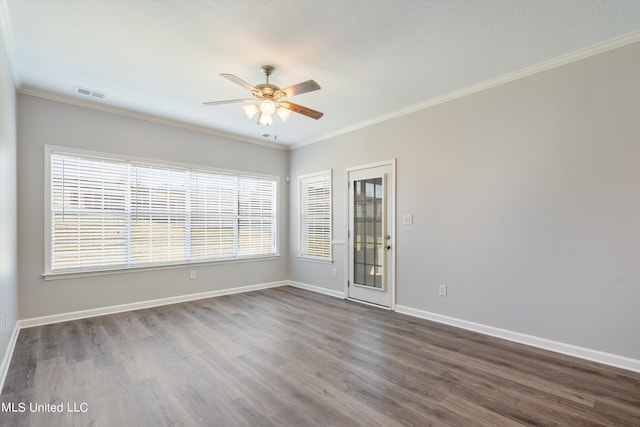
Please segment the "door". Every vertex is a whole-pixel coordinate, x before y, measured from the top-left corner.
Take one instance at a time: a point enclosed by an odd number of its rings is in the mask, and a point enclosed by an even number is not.
[[[347,298],[393,309],[394,296],[394,237],[394,165],[390,163],[348,170],[349,195],[348,200],[349,220],[348,237],[349,241],[348,258],[349,274],[347,286]]]

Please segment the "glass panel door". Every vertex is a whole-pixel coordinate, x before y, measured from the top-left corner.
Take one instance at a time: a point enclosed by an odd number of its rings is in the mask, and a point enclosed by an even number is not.
[[[384,217],[385,213],[383,196],[384,192],[382,176],[368,179],[357,180],[353,181],[354,189],[354,200],[353,237],[354,241],[353,250],[353,261],[354,285],[364,286],[381,290],[385,290],[384,250],[385,252]]]
[[[395,172],[394,165],[390,163],[355,168],[348,170],[348,247],[347,254],[348,278],[346,292],[349,299],[392,308],[394,299],[394,287],[393,224],[395,200]]]

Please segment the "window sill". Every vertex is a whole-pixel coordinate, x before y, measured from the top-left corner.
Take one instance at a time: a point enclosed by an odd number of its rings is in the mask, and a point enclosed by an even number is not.
[[[188,263],[164,264],[150,265],[131,267],[119,267],[108,269],[84,270],[79,271],[53,272],[44,273],[42,276],[45,281],[96,276],[110,275],[128,273],[134,273],[160,270],[193,268],[205,266],[251,262],[280,259],[282,257],[278,254],[261,256],[247,257],[236,259],[228,259],[187,262]]]
[[[332,259],[320,258],[298,255],[297,258],[298,259],[302,261],[319,263],[328,264],[333,264],[334,260]]]

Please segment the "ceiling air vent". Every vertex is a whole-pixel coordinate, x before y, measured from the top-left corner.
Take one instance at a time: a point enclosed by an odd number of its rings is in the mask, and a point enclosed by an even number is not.
[[[76,92],[80,95],[95,97],[96,98],[101,99],[105,98],[106,94],[92,90],[78,87]]]

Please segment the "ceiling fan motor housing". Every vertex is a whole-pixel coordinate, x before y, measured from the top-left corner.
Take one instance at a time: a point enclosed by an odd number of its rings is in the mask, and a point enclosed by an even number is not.
[[[286,97],[288,95],[283,91],[281,91],[279,87],[275,85],[269,83],[269,77],[275,70],[274,66],[268,65],[263,65],[260,70],[266,77],[266,83],[257,85],[255,87],[257,91],[252,92],[256,97],[260,99],[267,98],[271,98],[277,101],[278,99]]]

